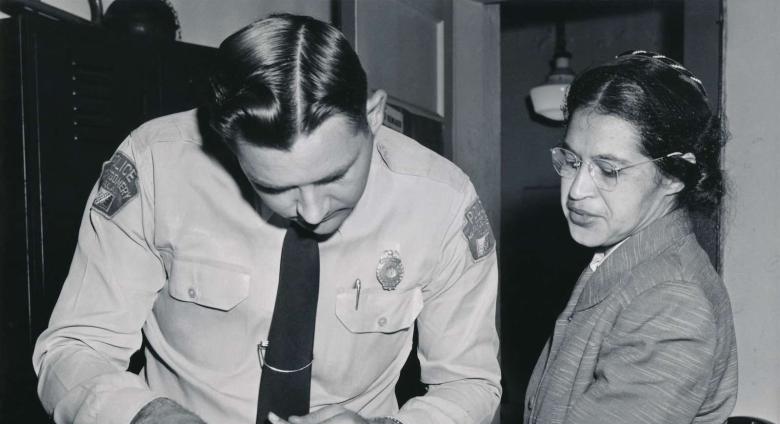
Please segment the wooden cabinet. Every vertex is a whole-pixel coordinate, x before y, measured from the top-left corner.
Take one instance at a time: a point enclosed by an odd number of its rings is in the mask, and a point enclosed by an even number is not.
[[[35,392],[36,381],[31,362],[32,348],[37,337],[45,327],[70,265],[76,242],[78,228],[88,195],[99,175],[101,166],[132,128],[151,118],[193,107],[215,49],[170,41],[154,41],[112,34],[93,26],[61,22],[35,14],[22,14],[0,21],[0,58],[2,107],[0,121],[0,268],[0,422],[47,422]]]

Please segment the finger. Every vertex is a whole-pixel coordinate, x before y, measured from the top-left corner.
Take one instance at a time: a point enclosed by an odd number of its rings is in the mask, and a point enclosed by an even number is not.
[[[304,416],[292,416],[288,419],[290,424],[318,424],[342,413],[348,411],[340,405],[330,405]]]
[[[273,424],[291,424],[291,423],[279,417],[275,414],[273,412],[269,412],[268,417],[269,421]]]
[[[321,424],[369,424],[366,420],[357,414],[351,411],[344,411],[343,413],[339,414],[319,423]]]

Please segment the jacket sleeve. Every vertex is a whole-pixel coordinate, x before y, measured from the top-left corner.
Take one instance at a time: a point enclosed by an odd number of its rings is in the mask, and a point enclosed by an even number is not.
[[[610,422],[619,423],[691,423],[704,400],[713,372],[714,355],[717,341],[713,309],[700,287],[682,282],[667,282],[653,287],[640,294],[621,312],[611,332],[602,344],[593,382],[573,405],[567,423],[581,424]]]
[[[469,182],[467,191],[448,227],[442,244],[439,265],[433,272],[433,279],[424,291],[428,291],[424,307],[417,321],[419,339],[418,354],[420,361],[422,382],[428,386],[427,394],[409,400],[395,417],[404,423],[461,424],[490,423],[495,413],[501,396],[500,373],[498,358],[499,343],[495,323],[498,274],[494,239],[484,210]]]
[[[153,221],[151,178],[151,162],[148,150],[143,155],[136,152],[132,139],[128,138],[104,165],[100,181],[93,189],[83,216],[73,261],[47,329],[37,340],[33,357],[33,365],[39,377],[38,392],[44,407],[57,423],[128,423],[142,406],[158,396],[151,392],[142,378],[126,371],[130,356],[140,348],[142,339],[141,329],[151,309],[157,292],[163,286],[165,275],[161,260],[150,243]]]

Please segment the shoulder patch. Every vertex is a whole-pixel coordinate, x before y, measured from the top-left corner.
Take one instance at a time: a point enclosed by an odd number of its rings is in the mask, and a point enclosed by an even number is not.
[[[110,219],[128,202],[138,194],[137,182],[138,176],[136,167],[132,160],[120,151],[116,151],[111,159],[103,164],[98,191],[93,202],[93,208],[107,218]]]
[[[478,260],[490,254],[495,249],[495,240],[488,219],[487,215],[479,199],[476,199],[469,208],[465,211],[463,233],[467,240],[469,249],[474,260]]]

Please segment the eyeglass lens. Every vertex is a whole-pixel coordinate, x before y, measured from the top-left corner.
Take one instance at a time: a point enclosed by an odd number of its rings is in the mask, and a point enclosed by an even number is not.
[[[617,186],[618,180],[618,170],[608,162],[598,159],[586,162],[573,152],[563,148],[558,147],[551,149],[553,166],[555,170],[561,177],[568,178],[574,178],[582,164],[586,163],[588,168],[588,172],[597,187],[606,190],[612,190]]]

